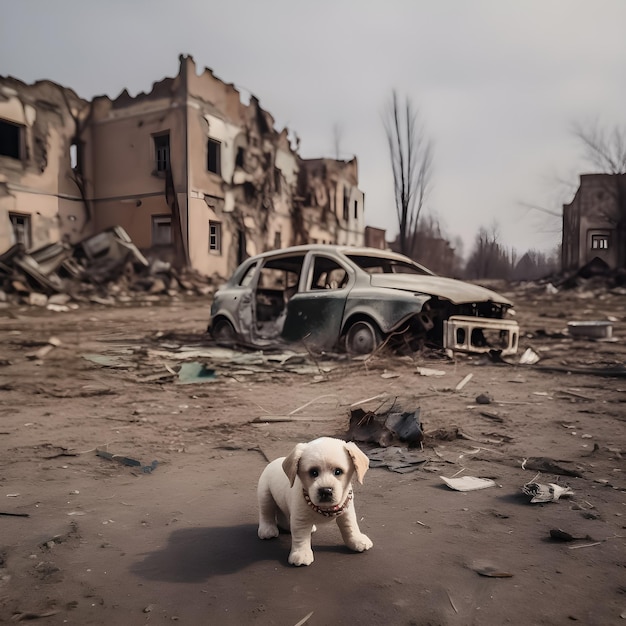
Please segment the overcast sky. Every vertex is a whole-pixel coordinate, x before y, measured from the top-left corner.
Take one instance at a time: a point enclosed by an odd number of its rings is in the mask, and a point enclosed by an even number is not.
[[[626,0],[380,0],[221,0],[4,0],[0,34],[0,73],[31,83],[38,79],[50,79],[74,89],[81,97],[116,96],[125,88],[133,95],[151,89],[152,83],[178,72],[178,54],[192,54],[200,70],[207,66],[221,79],[255,95],[276,120],[278,130],[286,126],[300,136],[302,157],[335,156],[333,127],[340,128],[342,159],[357,155],[367,224],[387,229],[389,239],[398,234],[391,171],[382,115],[394,89],[418,106],[424,127],[434,144],[433,187],[426,210],[438,217],[449,239],[462,238],[467,254],[479,227],[498,223],[502,243],[523,252],[529,248],[549,250],[560,241],[560,221],[525,206],[531,204],[558,211],[572,199],[580,173],[591,171],[571,131],[572,123],[595,124],[610,128],[626,124]]]

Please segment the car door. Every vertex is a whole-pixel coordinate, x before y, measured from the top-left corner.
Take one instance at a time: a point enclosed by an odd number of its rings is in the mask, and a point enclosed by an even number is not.
[[[308,346],[328,350],[336,348],[339,341],[347,295],[353,280],[353,271],[331,255],[320,253],[310,253],[307,259],[298,292],[289,300],[286,319],[281,336],[288,341],[303,341]]]

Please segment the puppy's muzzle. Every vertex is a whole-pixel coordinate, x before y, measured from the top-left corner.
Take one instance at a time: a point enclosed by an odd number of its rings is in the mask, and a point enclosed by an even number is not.
[[[322,487],[318,489],[318,498],[320,502],[329,502],[333,500],[333,489],[330,487]]]

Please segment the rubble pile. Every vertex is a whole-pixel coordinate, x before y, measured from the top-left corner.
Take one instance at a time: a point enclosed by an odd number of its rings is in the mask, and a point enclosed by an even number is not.
[[[203,296],[212,295],[215,289],[210,278],[200,275],[192,270],[177,270],[169,263],[158,259],[148,260],[133,243],[124,229],[117,226],[90,237],[75,245],[64,242],[56,242],[27,252],[22,244],[16,244],[0,256],[0,307],[24,304],[43,307],[57,311],[65,311],[87,302],[106,305],[118,305],[140,301],[157,302],[163,297],[174,298],[181,294]]]
[[[626,268],[611,269],[606,262],[596,256],[591,261],[574,272],[555,274],[532,282],[537,286],[545,288],[549,291],[566,290],[591,291],[608,291],[620,295],[626,295]]]

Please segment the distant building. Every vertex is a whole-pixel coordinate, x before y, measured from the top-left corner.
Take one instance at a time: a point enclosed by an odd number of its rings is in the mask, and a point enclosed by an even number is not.
[[[365,241],[365,245],[371,247],[381,249],[383,250],[388,249],[388,245],[386,241],[386,230],[369,226],[366,226],[364,235]]]
[[[288,130],[276,131],[273,118],[254,97],[244,104],[237,88],[218,79],[208,68],[198,74],[192,57],[181,56],[178,76],[155,82],[150,92],[132,97],[125,91],[113,100],[104,96],[86,102],[69,89],[46,80],[28,86],[17,79],[0,77],[0,254],[19,240],[31,249],[64,238],[73,243],[113,225],[121,225],[144,253],[191,267],[204,274],[226,276],[247,256],[292,244],[320,242],[364,245],[364,197],[358,186],[357,158],[345,162],[329,159],[302,160],[288,137]]]
[[[586,174],[580,176],[580,185],[571,203],[563,206],[562,263],[562,270],[567,271],[575,271],[597,257],[613,269],[626,267],[626,174]]]

